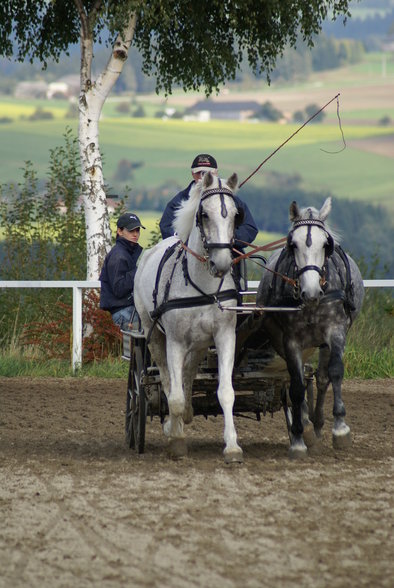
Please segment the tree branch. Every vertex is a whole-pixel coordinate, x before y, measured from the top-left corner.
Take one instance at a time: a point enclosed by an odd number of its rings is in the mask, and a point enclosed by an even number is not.
[[[88,16],[85,10],[82,0],[73,0],[80,18],[81,24],[81,37],[86,38],[88,37],[89,31],[89,21]]]
[[[137,22],[137,16],[134,12],[130,17],[126,26],[118,35],[114,44],[111,56],[106,67],[96,80],[96,88],[102,95],[106,97],[118,78],[128,57],[128,52],[134,36]]]

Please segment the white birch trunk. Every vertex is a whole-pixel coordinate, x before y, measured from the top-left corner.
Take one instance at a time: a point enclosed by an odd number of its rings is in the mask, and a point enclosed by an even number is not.
[[[82,177],[82,194],[85,214],[87,253],[87,280],[97,280],[105,257],[111,246],[111,235],[104,183],[104,179],[99,142],[99,120],[104,103],[120,74],[126,60],[135,29],[136,17],[132,15],[125,30],[119,35],[112,49],[112,54],[106,67],[95,82],[91,82],[91,67],[93,55],[93,41],[81,32],[81,89],[79,101],[79,141]]]

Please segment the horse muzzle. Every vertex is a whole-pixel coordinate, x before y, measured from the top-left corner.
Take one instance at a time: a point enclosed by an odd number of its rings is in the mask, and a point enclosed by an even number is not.
[[[304,305],[314,307],[318,306],[320,302],[324,295],[324,291],[320,288],[319,290],[310,291],[306,290],[301,290],[300,295],[300,297]]]

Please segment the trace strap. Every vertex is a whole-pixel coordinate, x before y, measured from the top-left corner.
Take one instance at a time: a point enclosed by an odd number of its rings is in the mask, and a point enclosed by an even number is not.
[[[233,248],[236,253],[240,253],[238,257],[234,258],[233,263],[234,265],[238,263],[243,259],[246,259],[250,257],[254,254],[260,251],[272,251],[279,248],[286,243],[288,237],[284,237],[280,239],[262,246],[255,246],[251,244],[238,239],[236,240],[249,247],[254,248],[250,252],[242,254],[237,250]]]

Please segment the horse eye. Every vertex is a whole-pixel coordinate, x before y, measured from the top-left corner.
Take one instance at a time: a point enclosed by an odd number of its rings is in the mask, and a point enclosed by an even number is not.
[[[208,219],[208,215],[207,213],[203,211],[201,215],[202,218],[204,219]]]

